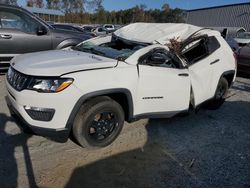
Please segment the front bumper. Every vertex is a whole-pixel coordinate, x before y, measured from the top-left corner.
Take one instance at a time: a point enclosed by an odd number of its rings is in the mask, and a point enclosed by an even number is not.
[[[25,121],[25,120],[15,108],[12,104],[11,101],[7,95],[6,98],[6,102],[12,116],[17,120],[18,124],[23,131],[23,132],[36,135],[43,136],[48,138],[51,140],[58,142],[66,142],[68,139],[70,131],[68,128],[60,129],[61,130],[46,128],[44,128],[31,125]]]

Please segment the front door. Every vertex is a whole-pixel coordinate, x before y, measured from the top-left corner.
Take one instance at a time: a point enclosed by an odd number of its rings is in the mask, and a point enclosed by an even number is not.
[[[165,49],[160,48],[152,51],[147,54],[139,60],[139,85],[137,99],[137,103],[135,111],[135,115],[140,114],[152,114],[156,113],[156,115],[161,113],[164,114],[168,114],[174,113],[185,110],[189,109],[190,95],[190,79],[188,69],[184,68],[181,63],[179,59],[174,55],[170,53]]]

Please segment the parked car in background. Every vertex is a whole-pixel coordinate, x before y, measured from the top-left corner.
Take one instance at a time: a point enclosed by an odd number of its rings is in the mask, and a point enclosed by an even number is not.
[[[52,24],[51,26],[55,28],[55,29],[59,29],[68,31],[79,32],[83,34],[90,35],[92,37],[96,37],[96,35],[92,32],[88,32],[81,28],[76,26],[65,24]]]
[[[4,69],[8,65],[10,60],[16,55],[25,53],[55,49],[59,49],[64,48],[68,46],[72,46],[76,45],[81,42],[92,37],[91,35],[73,31],[69,31],[56,29],[25,9],[15,6],[5,5],[1,4],[0,7],[0,67],[4,66]]]
[[[250,74],[250,43],[248,43],[248,44],[238,50],[238,71],[241,72],[247,73]]]
[[[245,46],[246,44],[250,43],[250,32],[243,32],[239,34],[235,39],[239,45],[241,48],[241,46]]]
[[[106,30],[106,29],[102,27],[98,27],[96,28],[92,31],[96,36],[104,36],[108,34],[110,32]]]
[[[66,24],[52,24],[50,25],[56,29],[68,30],[71,31],[80,32],[84,33],[85,32],[82,28]]]
[[[88,147],[104,147],[112,143],[117,137],[121,131],[125,120],[131,121],[143,118],[156,118],[171,117],[180,113],[186,112],[191,109],[198,109],[203,105],[211,109],[217,109],[222,105],[226,98],[228,90],[235,78],[236,72],[236,62],[232,51],[219,32],[186,24],[165,24],[135,23],[124,27],[110,35],[103,37],[98,37],[85,41],[74,47],[66,49],[26,54],[13,59],[7,75],[6,84],[8,92],[7,102],[11,112],[16,114],[25,122],[24,126],[30,129],[36,134],[49,137],[54,140],[59,137],[61,141],[66,141],[71,132],[81,146]],[[177,43],[179,44],[177,49],[172,46]]]
[[[115,26],[111,24],[105,24],[101,27],[105,28],[108,32],[114,32],[115,30]]]
[[[227,37],[229,38],[225,39],[226,41],[234,52],[237,52],[239,49],[239,45],[236,40],[232,37]]]
[[[90,25],[86,25],[82,27],[83,30],[87,32],[92,32],[96,27]]]

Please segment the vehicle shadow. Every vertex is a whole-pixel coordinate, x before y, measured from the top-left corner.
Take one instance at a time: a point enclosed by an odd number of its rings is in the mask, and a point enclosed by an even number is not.
[[[29,187],[37,187],[34,176],[32,165],[28,148],[27,143],[28,139],[32,136],[30,135],[21,133],[15,134],[8,134],[5,130],[7,126],[8,122],[15,122],[18,124],[22,123],[16,121],[11,117],[7,116],[6,114],[0,113],[0,123],[1,121],[0,128],[0,177],[1,187],[18,187],[17,181],[18,175],[18,171],[17,162],[15,156],[15,149],[18,147],[22,147],[24,158]]]
[[[151,119],[146,126],[147,134],[147,142],[143,148],[130,151],[116,155],[110,157],[75,169],[67,183],[66,188],[89,187],[158,187],[249,187],[250,185],[250,150],[249,146],[250,142],[250,102],[237,101],[235,102],[226,102],[219,110],[213,111],[201,110],[196,116],[193,112],[188,116],[180,117],[176,117],[169,119]],[[240,111],[245,113],[236,113]]]

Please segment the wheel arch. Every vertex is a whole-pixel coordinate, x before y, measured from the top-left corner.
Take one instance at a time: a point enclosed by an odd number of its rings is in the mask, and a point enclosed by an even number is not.
[[[231,71],[227,71],[223,73],[221,77],[224,77],[228,82],[228,86],[231,87],[233,83],[234,78],[236,71],[234,70],[229,70]]]
[[[66,128],[71,131],[73,124],[75,118],[77,113],[83,104],[92,99],[98,97],[105,96],[109,97],[119,103],[123,109],[125,114],[125,120],[128,121],[132,121],[133,117],[133,101],[131,93],[128,89],[120,88],[116,89],[110,89],[97,91],[89,93],[86,94],[79,98],[72,110],[66,125]]]
[[[76,39],[72,38],[74,39],[68,39],[64,40],[57,45],[56,49],[60,49],[70,46],[74,46],[78,44],[83,41],[83,40],[75,38]]]

